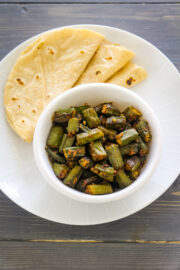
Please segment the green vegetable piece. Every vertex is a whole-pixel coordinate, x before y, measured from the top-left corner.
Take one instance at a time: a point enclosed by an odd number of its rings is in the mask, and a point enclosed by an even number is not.
[[[54,122],[59,123],[64,123],[68,122],[70,118],[75,116],[76,112],[77,111],[73,108],[67,108],[69,109],[64,109],[56,111],[53,116],[53,118]]]
[[[98,115],[101,114],[103,105],[105,104],[103,103],[104,104],[100,104],[93,107],[94,109]]]
[[[90,128],[82,124],[80,124],[80,128],[83,132],[87,132],[91,130]]]
[[[51,159],[54,161],[57,161],[59,163],[65,163],[65,161],[66,161],[64,157],[60,156],[57,152],[52,151],[49,147],[46,146],[45,149],[48,154],[48,155],[50,158]]]
[[[114,175],[115,175],[117,171],[112,167],[111,167],[107,164],[98,164],[100,163],[96,164],[93,168],[92,166],[91,171],[98,175],[102,178],[111,182],[113,181]]]
[[[77,165],[73,167],[73,168],[66,177],[63,182],[66,185],[72,188],[74,188],[76,185],[79,179],[80,178],[83,171],[83,169],[79,166]]]
[[[104,136],[104,133],[100,130],[98,128],[94,128],[96,129],[93,129],[87,132],[77,134],[76,137],[78,146],[79,145],[83,145],[88,143],[92,141],[98,140],[100,138]]]
[[[70,118],[68,122],[67,133],[68,131],[68,136],[72,136],[79,132],[79,120],[76,118]]]
[[[88,169],[93,166],[93,161],[88,157],[83,157],[79,160],[79,164],[82,168],[87,169]]]
[[[106,159],[107,155],[105,150],[101,142],[99,141],[94,141],[96,142],[91,142],[90,145],[89,150],[90,154],[92,157],[93,161],[97,162],[98,161],[102,161],[100,160]]]
[[[129,175],[132,180],[136,180],[140,173],[140,168],[137,168],[139,169],[129,172]]]
[[[149,149],[145,142],[143,141],[141,137],[138,137],[137,141],[139,146],[139,154],[140,156],[144,156],[148,153]]]
[[[76,146],[72,147],[67,147],[63,149],[63,151],[64,155],[67,160],[76,160],[80,157],[81,157],[85,156],[86,152],[86,151],[85,147],[81,146]]]
[[[63,135],[64,132],[62,127],[60,126],[53,126],[50,131],[49,136],[48,134],[47,145],[51,148],[58,148],[62,139]]]
[[[120,147],[121,154],[123,155],[127,155],[132,156],[138,153],[139,149],[138,147],[138,143],[134,142],[132,143],[131,143],[127,145]]]
[[[110,104],[104,104],[102,109],[102,113],[110,116],[111,115],[119,116],[120,114],[120,110],[119,109],[115,107]]]
[[[60,179],[64,179],[67,175],[69,171],[69,169],[65,164],[53,163],[53,170],[56,176]]]
[[[100,115],[99,120],[100,118],[100,124],[104,126],[106,126],[107,117],[103,116],[105,115]]]
[[[140,157],[141,161],[141,166],[140,167],[142,168],[146,162],[147,158],[147,156],[143,155],[145,156],[142,156]]]
[[[85,193],[92,195],[98,195],[109,194],[113,192],[112,186],[110,184],[106,185],[108,184],[105,185],[99,184],[90,184],[92,185],[87,185],[85,191]]]
[[[150,129],[147,121],[143,120],[140,120],[135,126],[135,127],[139,133],[142,139],[147,143],[151,141],[152,137]]]
[[[78,165],[78,162],[74,160],[66,160],[67,166],[71,169],[76,165]]]
[[[121,116],[114,116],[107,118],[106,125],[107,128],[119,130],[123,130],[126,126],[126,117],[123,115],[119,115]]]
[[[116,177],[117,178],[115,178],[120,188],[124,188],[128,186],[132,183],[132,181],[129,177],[124,171],[125,170],[119,169],[121,170],[118,170]]]
[[[107,145],[106,150],[110,164],[116,169],[123,168],[124,164],[124,162],[119,148],[117,144],[112,144],[108,146]]]
[[[102,112],[102,109],[104,105],[109,104],[107,105],[112,105],[112,102],[108,103],[102,103],[95,106],[94,109],[99,116]]]
[[[136,140],[139,134],[138,133],[136,130],[137,129],[131,128],[133,129],[129,129],[125,130],[117,135],[116,138],[117,143],[121,146],[122,146],[126,145],[135,140]]]
[[[103,126],[98,126],[98,130],[99,129],[104,133],[105,137],[107,137],[110,141],[111,139],[111,141],[116,139],[117,131],[110,129],[108,129]]]
[[[126,163],[125,164],[125,168],[126,170],[131,172],[136,170],[140,167],[141,163],[141,161],[139,157],[137,156],[132,156],[131,158],[127,159]]]
[[[78,113],[77,112],[75,116],[79,121],[80,123],[83,119],[82,114]]]
[[[138,120],[142,115],[142,113],[134,107],[132,106],[130,106],[126,108],[123,113],[126,117],[129,122],[133,122]]]
[[[90,107],[89,105],[85,105],[81,106],[75,107],[76,113],[80,113],[80,115],[83,111],[84,110]]]
[[[84,117],[86,120],[89,127],[90,128],[96,128],[100,123],[99,117],[98,116],[96,112],[93,108],[90,108],[83,110],[83,112],[82,112]]]
[[[80,180],[78,183],[76,188],[80,191],[83,192],[85,191],[86,186],[90,184],[99,182],[99,179],[101,179],[97,176],[92,176],[92,177],[85,179]]]
[[[68,137],[67,133],[66,135],[65,133],[62,139],[61,143],[59,147],[59,152],[62,153],[64,148],[71,147],[73,144],[75,140],[75,136],[71,137]]]
[[[84,170],[82,174],[82,179],[91,178],[89,177],[98,176],[94,174],[94,173],[89,170]]]

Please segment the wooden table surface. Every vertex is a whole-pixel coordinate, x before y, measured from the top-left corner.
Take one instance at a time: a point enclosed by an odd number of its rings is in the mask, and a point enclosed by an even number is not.
[[[125,219],[103,225],[91,226],[70,226],[47,221],[33,215],[21,209],[0,192],[0,270],[9,269],[15,270],[36,269],[40,270],[67,269],[94,269],[111,270],[115,269],[152,270],[180,270],[180,176],[164,195],[143,210]],[[156,0],[143,0],[143,2],[134,0],[103,0],[99,1],[91,0],[66,0],[62,1],[56,0],[51,1],[45,0],[32,0],[19,2],[15,0],[0,0],[0,60],[4,57],[10,50],[26,39],[42,31],[64,25],[84,23],[102,24],[121,28],[136,34],[151,42],[167,55],[180,71],[180,1]]]

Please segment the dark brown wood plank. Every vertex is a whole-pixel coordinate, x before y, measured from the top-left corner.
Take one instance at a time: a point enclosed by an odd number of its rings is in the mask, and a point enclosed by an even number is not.
[[[116,244],[111,243],[107,244],[101,243],[97,244],[61,243],[53,243],[46,245],[45,243],[5,242],[1,242],[0,249],[0,270],[23,270],[28,269],[49,270],[60,269],[67,270],[72,269],[85,270],[93,270],[91,269],[104,270],[115,269],[132,270],[136,269],[141,270],[178,270],[180,267],[180,245],[172,245],[168,244],[162,245],[158,244],[152,245],[145,245],[120,243]]]
[[[17,206],[3,195],[4,194],[0,193],[0,240],[7,239],[13,240],[18,239],[29,240],[27,239],[58,240],[69,240],[67,239],[110,241],[130,241],[130,242],[142,240],[142,242],[152,241],[159,241],[163,240],[168,241],[180,241],[180,177],[169,190],[158,200],[143,210],[131,216],[121,220],[102,225],[90,226],[69,226],[50,222],[37,217],[25,211]]]
[[[127,5],[122,5],[116,4],[112,5],[92,4],[83,5],[79,4],[70,5],[66,4],[58,5],[2,5],[0,7],[0,23],[1,27],[0,32],[0,59],[5,55],[13,48],[26,39],[42,31],[56,27],[73,24],[86,23],[102,24],[117,27],[137,34],[151,42],[165,53],[173,62],[180,70],[180,57],[178,49],[180,46],[180,4],[174,5],[155,5],[151,4],[147,5]]]

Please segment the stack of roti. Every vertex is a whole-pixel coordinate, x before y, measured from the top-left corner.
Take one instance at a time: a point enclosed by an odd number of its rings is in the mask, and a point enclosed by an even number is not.
[[[10,73],[4,91],[4,104],[8,122],[13,129],[25,142],[32,142],[35,127],[41,113],[47,104],[60,94],[74,86],[87,83],[102,82],[112,83],[123,86],[127,88],[139,83],[147,77],[146,71],[141,67],[131,62],[135,54],[130,50],[117,44],[113,44],[105,40],[103,35],[93,31],[82,29],[77,29],[65,28],[63,29],[46,33],[39,37],[36,41],[31,44],[20,54],[16,63]]]

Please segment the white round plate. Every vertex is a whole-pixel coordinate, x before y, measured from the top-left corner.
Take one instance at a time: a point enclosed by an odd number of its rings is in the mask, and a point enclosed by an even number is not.
[[[167,190],[179,174],[180,154],[180,127],[179,123],[180,119],[180,78],[177,70],[167,57],[151,44],[139,37],[123,30],[105,26],[93,25],[76,25],[70,27],[91,29],[103,34],[110,41],[118,43],[131,49],[135,52],[135,63],[142,65],[147,71],[149,75],[148,79],[139,85],[135,86],[132,90],[145,99],[152,107],[156,113],[161,123],[163,134],[163,154],[158,168],[151,179],[147,182],[136,192],[121,200],[104,204],[95,204],[81,203],[70,199],[60,194],[47,184],[36,167],[33,156],[32,145],[24,142],[14,133],[7,123],[3,107],[3,88],[9,73],[19,54],[27,45],[37,38],[36,36],[24,42],[12,51],[1,61],[0,68],[0,86],[1,90],[0,95],[0,126],[1,130],[0,135],[1,148],[0,155],[0,162],[1,166],[0,175],[0,188],[9,198],[21,207],[34,214],[43,218],[61,223],[79,225],[84,225],[99,224],[112,221],[123,218],[138,211],[151,203]]]

